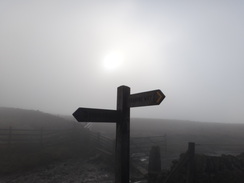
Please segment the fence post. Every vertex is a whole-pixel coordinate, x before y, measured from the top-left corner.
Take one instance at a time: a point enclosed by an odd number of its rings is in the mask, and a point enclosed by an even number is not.
[[[167,134],[165,134],[165,156],[167,156],[167,149],[168,151],[167,146]]]
[[[42,149],[43,147],[43,128],[41,128],[40,133],[40,145]]]
[[[10,125],[9,130],[8,141],[8,145],[9,151],[11,149],[12,135],[12,127]]]
[[[187,183],[194,183],[194,163],[195,147],[195,143],[191,142],[189,142],[188,145],[188,153],[189,159],[187,167]]]
[[[148,183],[154,183],[156,180],[158,176],[158,175],[161,171],[161,164],[160,147],[158,146],[152,146],[151,150],[150,151],[149,157],[148,174]]]
[[[115,163],[115,153],[116,143],[116,139],[114,139],[113,142],[112,153],[113,151],[113,160]]]
[[[101,136],[100,132],[97,132],[97,147],[101,148],[99,147],[101,147]]]

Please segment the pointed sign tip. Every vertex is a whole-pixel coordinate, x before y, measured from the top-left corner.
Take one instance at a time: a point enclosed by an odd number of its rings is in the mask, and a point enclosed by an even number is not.
[[[163,100],[164,100],[165,96],[160,89],[159,91],[158,89],[157,94],[158,97],[156,103],[160,104]]]

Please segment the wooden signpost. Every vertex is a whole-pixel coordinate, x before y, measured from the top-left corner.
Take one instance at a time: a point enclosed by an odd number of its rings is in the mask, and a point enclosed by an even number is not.
[[[120,86],[117,90],[117,110],[98,109],[84,108],[79,108],[72,114],[78,122],[116,122],[116,133],[115,162],[115,183],[129,183],[129,174],[130,146],[130,108],[135,107],[155,105],[159,105],[166,96],[159,90],[157,90],[146,92],[134,94],[130,95],[130,88],[126,86]]]

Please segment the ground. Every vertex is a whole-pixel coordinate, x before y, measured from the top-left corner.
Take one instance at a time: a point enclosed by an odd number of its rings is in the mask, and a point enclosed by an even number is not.
[[[93,159],[89,159],[85,160],[81,158],[75,158],[77,159],[72,159],[60,162],[53,163],[48,165],[23,172],[18,172],[13,174],[5,175],[0,178],[0,183],[58,183],[110,183],[114,182],[114,176],[112,172],[112,168],[107,166],[103,163],[99,163],[99,162]]]

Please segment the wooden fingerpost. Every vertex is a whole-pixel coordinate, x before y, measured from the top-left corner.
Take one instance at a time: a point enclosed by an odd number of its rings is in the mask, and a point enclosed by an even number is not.
[[[160,90],[155,90],[146,92],[138,93],[130,95],[130,88],[126,86],[121,86],[117,88],[117,110],[99,109],[87,108],[81,107],[76,110],[73,115],[78,122],[109,122],[116,123],[116,131],[115,164],[115,183],[129,183],[130,161],[130,107],[138,107],[155,105],[159,105],[166,96]]]
[[[129,176],[130,168],[129,164],[130,152],[130,108],[128,103],[129,101],[130,92],[130,88],[126,86],[119,86],[117,90],[117,110],[119,114],[119,116],[118,120],[116,124],[116,147],[115,151],[116,157],[115,161],[116,165],[115,179],[115,183],[129,183]]]

